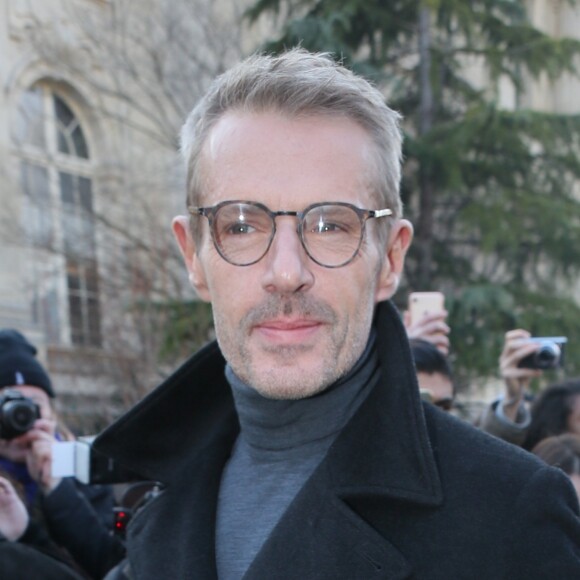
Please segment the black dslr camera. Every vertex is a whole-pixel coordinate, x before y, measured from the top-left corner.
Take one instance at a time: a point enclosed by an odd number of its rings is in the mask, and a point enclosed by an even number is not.
[[[19,436],[25,433],[31,429],[36,419],[40,418],[40,410],[39,406],[16,390],[6,389],[0,393],[0,439],[9,440]]]
[[[545,370],[558,368],[563,366],[564,360],[564,349],[568,338],[560,336],[561,337],[534,337],[529,339],[530,342],[539,343],[541,346],[537,351],[523,358],[517,366],[525,368]]]

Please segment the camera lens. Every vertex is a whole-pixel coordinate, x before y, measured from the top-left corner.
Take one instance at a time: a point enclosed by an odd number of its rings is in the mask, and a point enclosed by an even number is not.
[[[518,363],[518,367],[523,368],[545,370],[563,367],[565,355],[565,346],[567,342],[567,337],[531,337],[528,342],[538,344],[538,350],[522,358]]]
[[[28,405],[19,404],[14,406],[9,414],[9,422],[14,429],[24,432],[28,431],[32,426],[36,418],[35,410]]]
[[[550,343],[542,346],[536,353],[535,358],[537,368],[541,369],[545,369],[554,368],[558,363],[560,355],[560,348],[554,343]]]
[[[11,391],[7,391],[0,396],[0,438],[6,440],[15,438],[29,431],[40,416],[40,411],[38,406],[30,399],[17,392]]]

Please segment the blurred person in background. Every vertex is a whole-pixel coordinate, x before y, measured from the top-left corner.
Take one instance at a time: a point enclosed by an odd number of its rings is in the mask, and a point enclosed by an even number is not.
[[[580,434],[580,380],[573,379],[547,387],[530,406],[529,388],[532,379],[542,375],[542,370],[519,366],[522,360],[538,352],[542,345],[530,340],[532,335],[525,329],[509,330],[505,335],[503,348],[499,360],[499,372],[504,381],[504,393],[489,404],[475,424],[483,430],[506,441],[530,450],[543,438],[568,432]],[[429,401],[429,391],[440,391],[445,395],[452,390],[452,382],[446,374],[445,365],[450,346],[448,336],[447,311],[428,314],[414,323],[410,322],[409,311],[404,311],[403,318],[416,360],[419,384]],[[434,373],[430,370],[438,364],[443,372]],[[434,352],[435,348],[441,353],[440,357]]]
[[[541,375],[542,370],[519,367],[521,361],[538,350],[539,344],[530,342],[531,334],[525,329],[515,329],[507,332],[504,338],[504,345],[499,358],[499,369],[500,375],[504,382],[504,393],[492,402],[484,411],[479,421],[479,427],[491,434],[511,443],[521,446],[524,441],[531,422],[531,415],[527,399],[530,384],[532,379]]]
[[[451,329],[447,323],[448,312],[444,309],[436,312],[427,312],[413,322],[409,309],[403,312],[403,321],[410,345],[417,373],[417,378],[423,399],[447,411],[452,409],[455,397],[455,389],[449,357],[450,345],[449,334]]]
[[[432,342],[417,338],[413,338],[409,341],[417,373],[417,378],[422,397],[427,401],[446,411],[450,411],[453,406],[455,392],[451,367],[448,359],[438,347]]]
[[[569,433],[543,438],[532,450],[533,453],[548,464],[559,468],[569,476],[580,501],[580,435]]]
[[[500,374],[504,380],[505,390],[499,398],[492,402],[482,415],[479,425],[485,431],[509,442],[523,447],[527,450],[531,450],[544,438],[565,433],[575,433],[580,435],[580,379],[574,378],[550,385],[541,392],[530,405],[530,394],[529,389],[532,378],[541,376],[542,370],[523,367],[519,365],[523,359],[537,352],[541,348],[538,343],[530,341],[531,336],[529,332],[523,329],[515,329],[506,333],[504,345],[499,361]]]
[[[82,580],[86,577],[76,572],[70,561],[51,540],[44,529],[30,517],[23,498],[19,494],[9,477],[0,475],[0,578],[7,579],[62,580]]]
[[[559,383],[553,384],[546,388],[531,405],[531,420],[522,446],[529,451],[545,438],[566,433],[580,435],[580,378],[570,378]]]
[[[36,349],[19,331],[12,329],[2,329],[0,333],[0,400],[7,395],[21,395],[37,405],[39,415],[30,429],[21,434],[6,436],[7,425],[0,423],[0,467],[23,491],[23,501],[31,517],[29,522],[40,522],[46,529],[52,541],[63,548],[86,574],[94,578],[100,578],[124,556],[124,547],[120,539],[113,535],[114,499],[111,487],[102,485],[84,485],[72,478],[56,478],[52,476],[52,446],[55,441],[69,440],[74,437],[58,420],[52,403],[55,393],[49,376],[36,357]]]

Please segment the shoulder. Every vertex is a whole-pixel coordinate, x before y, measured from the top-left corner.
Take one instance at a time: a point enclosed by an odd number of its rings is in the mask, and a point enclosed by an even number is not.
[[[430,441],[442,480],[448,489],[454,489],[470,481],[470,488],[464,490],[465,494],[485,492],[488,502],[505,500],[512,502],[532,493],[554,497],[554,503],[566,503],[578,514],[578,504],[569,479],[561,470],[548,466],[537,457],[517,446],[482,431],[466,422],[441,411],[425,403],[425,415]]]
[[[539,578],[555,577],[564,578],[579,577],[580,571],[580,510],[577,497],[569,479],[561,470],[547,465],[527,451],[490,435],[429,405],[425,405],[425,414],[430,439],[442,484],[447,515],[452,511],[457,526],[474,526],[479,530],[483,525],[491,537],[479,539],[495,552],[495,558],[513,570],[514,577]]]
[[[448,459],[460,454],[464,461],[472,456],[476,456],[478,461],[491,461],[496,462],[500,458],[500,468],[504,460],[517,463],[532,470],[544,465],[539,459],[517,446],[485,432],[467,422],[442,411],[425,402],[424,409],[430,440],[435,452],[440,454],[443,459]]]

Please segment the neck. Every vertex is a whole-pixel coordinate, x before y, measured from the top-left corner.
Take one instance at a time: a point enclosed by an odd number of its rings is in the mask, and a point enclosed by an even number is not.
[[[349,373],[321,393],[309,398],[297,400],[275,400],[264,397],[237,377],[229,365],[226,368],[226,376],[232,388],[236,407],[239,417],[242,437],[254,450],[278,451],[302,447],[335,435],[343,428],[370,390],[371,378],[378,368],[378,358],[375,347],[375,336],[373,332],[361,357]]]

